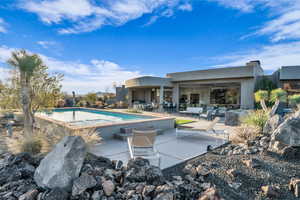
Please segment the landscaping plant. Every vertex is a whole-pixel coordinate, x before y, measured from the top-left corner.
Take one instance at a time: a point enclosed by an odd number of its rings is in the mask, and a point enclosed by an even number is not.
[[[234,144],[241,144],[247,142],[245,141],[250,141],[255,139],[256,137],[260,135],[261,132],[259,127],[252,125],[246,124],[244,124],[240,126],[233,129],[232,133],[230,136],[230,141]]]
[[[269,98],[268,91],[264,90],[260,90],[256,92],[255,95],[255,101],[260,103],[260,104],[262,108],[265,112],[268,112],[268,109],[266,105],[266,102],[268,99]]]
[[[284,90],[280,88],[274,90],[273,91],[272,89],[270,97],[270,101],[274,103],[273,107],[272,108],[270,113],[270,117],[271,117],[276,114],[276,112],[278,108],[280,102],[285,102],[287,97],[287,92]]]
[[[242,117],[242,122],[247,125],[253,126],[259,128],[260,131],[262,131],[264,126],[268,119],[269,118],[268,113],[262,110],[254,110],[256,111],[252,111],[247,115],[243,118]]]
[[[297,106],[299,110],[300,108],[300,94],[297,94],[293,95],[289,96],[288,100],[289,98],[289,103],[293,106]]]
[[[280,103],[281,102],[285,102],[287,98],[287,92],[284,90],[280,88],[279,88],[271,91],[269,95],[269,92],[265,90],[261,90],[257,91],[254,95],[255,97],[255,101],[260,103],[262,108],[263,108],[264,112],[268,113],[271,118],[276,112]],[[274,103],[270,111],[266,105],[266,101],[270,101],[270,102]]]

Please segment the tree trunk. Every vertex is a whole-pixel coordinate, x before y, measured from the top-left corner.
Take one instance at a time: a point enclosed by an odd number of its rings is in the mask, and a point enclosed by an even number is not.
[[[30,85],[28,80],[26,80],[26,74],[23,72],[21,72],[21,98],[22,108],[24,115],[24,134],[29,137],[32,135],[33,131],[33,120],[31,106],[31,90]]]
[[[277,99],[276,101],[272,108],[270,113],[270,117],[274,116],[275,115],[277,110],[280,103],[279,99],[278,101]]]
[[[260,102],[262,109],[266,112],[268,112],[268,110],[264,100],[261,100]]]

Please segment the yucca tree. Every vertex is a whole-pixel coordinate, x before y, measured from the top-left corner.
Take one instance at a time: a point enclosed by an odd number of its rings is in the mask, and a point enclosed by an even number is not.
[[[299,107],[297,108],[300,109],[300,94],[295,94],[288,97],[288,98],[291,105]]]
[[[270,101],[273,102],[274,102],[274,104],[271,110],[270,115],[271,116],[275,115],[276,112],[278,108],[280,102],[286,102],[287,98],[287,92],[284,90],[280,88],[276,89],[271,91]]]
[[[256,92],[255,95],[255,101],[259,103],[260,103],[260,104],[262,108],[265,112],[268,112],[268,109],[266,105],[266,101],[268,100],[269,96],[268,91],[264,90],[260,90]]]
[[[9,64],[17,69],[19,73],[20,83],[20,93],[22,109],[24,114],[24,133],[26,136],[30,136],[32,134],[33,130],[33,124],[32,101],[32,93],[31,80],[34,70],[38,67],[42,65],[43,65],[43,63],[39,56],[35,54],[28,54],[25,50],[22,50],[18,51],[12,52],[11,58],[7,61],[8,63]]]

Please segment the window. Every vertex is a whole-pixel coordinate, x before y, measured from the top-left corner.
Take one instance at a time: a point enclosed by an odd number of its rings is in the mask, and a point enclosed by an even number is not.
[[[211,92],[210,96],[210,100],[211,104],[238,104],[240,95],[239,94],[239,89],[237,88],[224,88],[222,89],[213,89]]]
[[[199,104],[200,99],[200,95],[198,94],[190,94],[190,104]]]

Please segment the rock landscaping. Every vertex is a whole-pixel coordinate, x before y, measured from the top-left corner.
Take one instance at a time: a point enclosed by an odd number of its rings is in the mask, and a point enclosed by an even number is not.
[[[150,165],[148,160],[140,158],[130,160],[126,166],[120,161],[112,161],[103,157],[98,157],[88,153],[83,140],[78,136],[66,136],[48,155],[33,157],[27,153],[14,155],[7,153],[0,153],[0,200],[115,200],[119,199],[130,200],[224,200],[275,199],[283,199],[288,200],[300,198],[300,151],[298,139],[300,133],[298,119],[296,115],[278,123],[278,117],[266,123],[277,124],[277,128],[271,125],[272,133],[262,135],[251,141],[246,141],[242,144],[233,144],[229,143],[208,152],[184,163],[162,171],[157,167]]]

